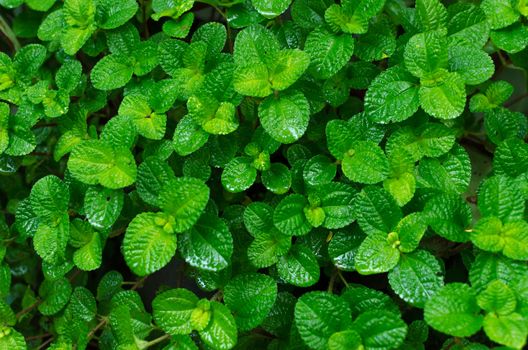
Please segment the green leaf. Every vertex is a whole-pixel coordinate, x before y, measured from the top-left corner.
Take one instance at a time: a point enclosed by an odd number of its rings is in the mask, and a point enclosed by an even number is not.
[[[418,167],[417,185],[421,188],[427,188],[446,193],[460,194],[466,191],[470,183],[471,171],[471,164],[469,156],[463,147],[457,145],[447,154],[440,158],[432,159],[425,159],[421,161]]]
[[[277,206],[273,215],[273,223],[283,234],[291,236],[299,236],[307,234],[312,228],[305,216],[304,209],[308,204],[307,198],[299,194],[291,194],[284,198]]]
[[[367,275],[387,272],[395,267],[400,259],[400,252],[396,247],[395,243],[391,242],[390,237],[385,233],[373,233],[365,238],[359,247],[355,257],[355,267],[358,272],[363,275]]]
[[[138,9],[138,5],[136,1],[132,0],[128,0],[117,2],[117,3],[110,0],[98,0],[97,3],[95,18],[99,27],[105,29],[114,29],[124,24],[134,16]]]
[[[294,91],[281,93],[277,96],[269,96],[259,105],[258,112],[259,118],[262,126],[267,133],[277,141],[287,144],[292,143],[301,138],[307,129],[310,116],[310,112],[308,100],[301,92]]]
[[[461,2],[463,3],[454,3],[448,7],[448,19],[447,23],[448,35],[453,41],[470,43],[480,48],[484,46],[489,39],[490,24],[488,22],[485,14],[479,6],[471,3]]]
[[[330,159],[323,155],[317,155],[308,160],[304,166],[303,175],[306,184],[310,186],[314,186],[318,185],[327,184],[331,182],[334,178],[336,174],[336,165],[330,161]]]
[[[340,35],[332,33],[323,27],[319,27],[310,33],[306,39],[304,51],[309,54],[311,62],[309,70],[315,77],[322,79],[326,79],[334,75],[345,66],[352,56],[354,49],[354,40],[352,36],[345,34]]]
[[[222,173],[221,180],[223,187],[230,192],[241,192],[249,188],[255,181],[257,173],[256,169],[252,165],[252,159],[249,157],[238,157],[232,159],[226,166]]]
[[[382,292],[374,289],[370,289],[364,286],[357,285],[353,286],[352,285],[346,288],[341,297],[346,301],[351,309],[354,318],[363,313],[374,310],[378,311],[381,310],[388,311],[397,315],[400,314],[400,309],[390,297]]]
[[[527,164],[528,160],[528,146],[521,139],[514,137],[516,138],[510,138],[500,143],[495,151],[493,163],[495,172],[498,175],[505,175],[511,177],[517,177],[527,172],[528,168]]]
[[[4,332],[8,334],[3,336],[5,337],[0,338],[0,349],[11,350],[9,349],[19,350],[23,350],[27,348],[27,346],[23,335],[15,330],[8,327]]]
[[[405,47],[404,59],[407,70],[418,78],[427,78],[437,73],[439,70],[447,68],[448,60],[447,39],[445,35],[445,30],[437,30],[413,35]]]
[[[328,350],[359,350],[363,347],[361,338],[359,334],[354,330],[344,330],[346,331],[337,332],[331,335],[328,341]]]
[[[491,216],[479,220],[471,233],[471,241],[479,248],[487,251],[496,252],[501,252],[508,257],[517,260],[528,260],[528,224],[525,220],[515,221],[510,221],[503,224],[499,218]]]
[[[9,144],[9,139],[8,124],[10,112],[9,106],[6,103],[0,102],[0,154],[2,154],[7,148]]]
[[[180,236],[180,251],[186,262],[192,266],[209,271],[218,271],[224,269],[230,264],[233,251],[233,238],[226,223],[221,219],[209,213],[204,213],[195,225]]]
[[[479,293],[486,289],[489,283],[497,279],[509,285],[515,285],[528,271],[528,267],[525,262],[517,261],[508,258],[501,254],[494,254],[482,251],[480,251],[476,256],[474,261],[471,265],[469,273],[469,279],[474,290]]]
[[[162,268],[171,260],[175,253],[177,244],[176,236],[174,232],[175,219],[164,213],[147,213],[145,212],[138,215],[132,220],[127,228],[123,242],[122,248],[126,263],[129,267],[136,275],[143,276],[150,274]]]
[[[517,304],[515,293],[503,282],[499,280],[495,280],[489,284],[486,289],[477,296],[478,305],[484,310],[489,313],[493,312],[499,315],[507,315],[515,311]]]
[[[325,216],[323,227],[330,229],[336,229],[344,227],[353,222],[355,220],[353,202],[357,193],[355,189],[347,184],[335,182],[321,185],[314,188],[312,195],[315,194],[316,198],[320,200],[320,206],[324,212]]]
[[[185,177],[170,179],[162,188],[159,195],[159,204],[163,211],[172,217],[172,230],[179,233],[189,229],[195,224],[205,208],[209,199],[210,189],[200,180],[195,178]]]
[[[515,10],[511,1],[505,0],[483,0],[481,4],[481,8],[484,12],[490,24],[492,29],[498,29],[506,27],[511,24],[517,21],[519,17],[519,13]]]
[[[42,45],[38,44],[29,44],[17,51],[13,59],[13,66],[17,73],[20,79],[29,79],[35,76],[40,68],[46,60],[47,49]]]
[[[38,310],[44,315],[50,316],[55,314],[65,307],[69,300],[72,292],[72,287],[69,281],[65,278],[60,278],[52,281],[45,279],[39,287],[39,294],[42,300],[42,301],[38,306]]]
[[[45,261],[51,264],[56,264],[64,259],[69,236],[69,223],[67,214],[65,213],[58,217],[57,217],[53,223],[48,224],[44,222],[41,222],[38,227],[33,238],[33,242],[34,248],[38,255]]]
[[[261,180],[263,184],[267,189],[273,193],[278,194],[283,194],[287,192],[290,188],[292,182],[292,178],[290,170],[288,167],[281,163],[272,163],[269,169],[262,172],[261,176]]]
[[[86,216],[92,226],[98,229],[109,229],[117,220],[121,211],[124,201],[124,196],[122,191],[107,189],[100,189],[92,187],[86,191],[84,199],[84,205]]]
[[[111,90],[123,87],[129,82],[133,75],[134,69],[133,59],[129,56],[114,54],[103,57],[100,61],[99,60],[92,70],[90,75],[93,86],[100,90]]]
[[[505,316],[499,316],[491,313],[486,315],[483,325],[485,333],[491,340],[509,347],[517,349],[522,349],[526,344],[526,339],[528,335],[528,328],[525,317],[517,313],[513,313]]]
[[[76,266],[81,270],[86,271],[92,271],[100,267],[102,263],[103,246],[99,232],[92,232],[91,236],[88,239],[85,244],[75,251],[73,255],[73,261]]]
[[[477,304],[475,292],[467,285],[460,283],[450,283],[441,288],[435,295],[426,302],[424,313],[425,320],[431,327],[439,331],[453,336],[464,337],[468,337],[479,331],[482,326],[483,318],[480,314],[480,309]]]
[[[353,328],[362,337],[362,342],[366,349],[386,349],[398,347],[403,343],[407,333],[407,326],[398,314],[383,310],[377,310],[375,311],[368,311],[361,314],[353,321]]]
[[[315,284],[319,280],[320,274],[320,269],[315,255],[309,248],[301,244],[294,244],[288,253],[280,258],[277,265],[278,274],[283,280],[292,285],[300,287],[307,287]]]
[[[493,108],[485,112],[484,124],[487,135],[490,140],[497,145],[509,138],[522,137],[526,132],[527,126],[527,122],[525,117],[522,113],[514,112],[502,107],[495,108],[486,97],[486,105],[473,106],[473,110],[474,112],[487,110],[489,108]],[[510,96],[506,95],[506,99]],[[499,105],[503,102],[502,100]]]
[[[424,216],[421,212],[414,212],[416,213],[411,213],[403,218],[398,224],[395,229],[396,234],[397,232],[399,243],[399,250],[405,253],[409,253],[413,251],[418,247],[421,240],[424,235],[427,228],[427,223]]]
[[[153,0],[152,4],[152,8],[155,12],[151,17],[156,21],[163,17],[171,17],[174,19],[176,19],[182,15],[182,14],[191,9],[194,3],[194,0],[183,0],[176,3],[171,0]]]
[[[259,268],[268,267],[276,263],[279,259],[282,256],[288,252],[291,246],[291,237],[280,233],[276,228],[272,227],[268,229],[257,233],[256,232],[254,241],[249,246],[247,250],[248,258],[252,265]],[[271,223],[271,218],[269,222]]]
[[[418,109],[420,105],[419,95],[418,80],[404,69],[401,65],[390,68],[378,75],[372,82],[369,87],[365,96],[365,111],[369,119],[375,122],[382,123],[388,123],[392,121],[402,121],[413,115]]]
[[[425,156],[430,157],[438,157],[450,151],[455,143],[455,136],[452,130],[443,124],[437,123],[426,123],[416,128],[408,127],[404,127],[393,132],[388,141],[386,147],[387,154],[392,157],[394,152],[397,152],[401,148],[412,155],[414,161],[419,160]]]
[[[236,322],[238,327],[241,331],[247,331],[252,329],[261,324],[268,314],[273,306],[277,297],[277,284],[272,278],[266,275],[256,273],[240,274],[232,279],[226,286],[224,290],[224,299],[227,307],[234,313]]]
[[[295,323],[302,339],[311,349],[326,349],[328,341],[333,334],[337,332],[342,331],[350,327],[351,323],[351,314],[347,303],[337,296],[327,292],[314,291],[302,295],[298,300],[295,306]]]
[[[382,188],[372,186],[363,188],[356,198],[355,211],[360,228],[368,235],[379,233],[387,234],[394,229],[402,217],[402,211],[392,197]]]
[[[191,320],[192,313],[198,302],[198,298],[195,294],[188,290],[183,288],[178,288],[165,291],[157,295],[152,302],[153,316],[156,323],[160,328],[171,335],[186,334],[190,333],[192,331]]]
[[[277,0],[273,1],[259,0],[252,0],[252,4],[255,9],[262,15],[267,18],[271,19],[280,15],[286,11],[290,5],[292,0]]]
[[[415,8],[416,8],[416,15],[421,31],[424,32],[432,30],[437,30],[446,27],[447,12],[443,4],[438,0],[417,0]]]
[[[523,218],[525,208],[525,204],[515,184],[508,178],[504,176],[493,176],[482,182],[478,194],[478,207],[481,213],[482,217],[494,216],[506,223],[512,221],[522,220]]]
[[[33,210],[42,221],[51,224],[57,223],[67,211],[70,198],[70,194],[68,186],[57,177],[53,175],[49,175],[42,178],[34,184],[31,190],[30,199],[31,205]]]
[[[424,250],[418,250],[412,253],[402,255],[398,264],[388,275],[390,285],[397,295],[405,301],[415,306],[423,308],[425,304],[443,285],[442,269],[436,258],[431,254]]]
[[[273,228],[272,220],[273,216],[273,208],[268,204],[261,202],[252,202],[245,208],[243,216],[244,225],[248,231],[253,237],[257,237],[259,234],[271,231]]]
[[[207,345],[216,350],[228,350],[233,348],[237,342],[237,330],[235,321],[228,308],[221,304],[215,301],[211,301],[211,319],[207,327],[203,330],[199,331],[200,337]]]
[[[77,86],[79,85],[82,73],[82,66],[80,62],[72,59],[64,62],[64,63],[57,72],[55,78],[57,87],[69,93],[76,89]]]
[[[335,2],[328,0],[318,1],[320,0],[297,0],[292,3],[291,9],[291,14],[294,21],[297,24],[301,27],[307,29],[312,29],[320,26],[325,23],[324,15],[326,8]]]
[[[287,50],[282,50],[276,53],[272,60],[271,66],[269,72],[269,80],[272,89],[281,91],[287,88],[297,81],[306,70],[310,64],[310,57],[306,52],[296,49],[285,49]]]
[[[130,185],[135,182],[136,178],[137,170],[134,158],[129,150],[125,148],[114,148],[107,142],[95,140],[88,140],[81,143],[72,150],[68,163],[68,167],[73,177],[82,182],[89,184],[95,184],[99,183],[104,186],[113,189],[122,188]]]
[[[490,37],[494,45],[499,48],[509,53],[517,53],[525,49],[528,45],[528,28],[521,23],[518,22],[514,24],[502,29],[493,31],[490,33]]]
[[[174,178],[174,172],[168,164],[162,160],[156,157],[148,157],[142,162],[138,168],[137,177],[137,184],[136,188],[138,193],[142,200],[151,205],[159,207],[160,205],[159,199],[161,191],[170,180]]]
[[[199,149],[207,142],[209,135],[200,125],[195,122],[191,116],[186,115],[179,122],[175,130],[173,138],[174,149],[179,155],[184,156],[188,155]]]
[[[495,68],[494,64],[490,56],[484,51],[468,43],[469,44],[457,45],[450,45],[448,51],[448,61],[449,71],[458,73],[464,80],[467,85],[476,85],[487,81],[494,74]]]
[[[138,94],[129,94],[124,98],[119,107],[118,114],[124,117],[134,124],[138,133],[143,136],[149,139],[159,140],[162,139],[165,133],[166,123],[166,115],[157,113],[151,110],[146,97]]]
[[[456,194],[440,194],[430,199],[426,204],[424,210],[428,223],[435,233],[453,242],[466,242],[470,239],[468,229],[472,220],[472,214],[471,207]]]
[[[351,34],[362,34],[367,32],[369,20],[383,9],[385,2],[384,0],[363,0],[361,1],[344,1],[339,5],[334,4],[327,9],[325,13],[325,19],[326,21],[334,31],[342,31]]]
[[[76,54],[88,41],[96,30],[96,26],[93,23],[86,27],[74,27],[68,26],[64,28],[61,36],[60,37],[60,43],[64,50],[67,54],[72,56]]]
[[[70,302],[66,310],[71,310],[75,317],[87,322],[94,320],[97,313],[96,301],[91,291],[86,288],[80,286],[75,288],[71,296]]]
[[[270,80],[267,66],[263,63],[257,63],[255,64],[251,64],[239,66],[236,68],[233,79],[234,88],[239,93],[247,96],[260,97],[264,97],[269,96],[273,92]]]
[[[457,72],[443,72],[442,75],[429,81],[422,81],[419,93],[420,104],[424,111],[434,117],[442,119],[453,119],[461,115],[464,109],[466,102],[466,94],[464,80]]]
[[[389,163],[382,149],[376,144],[370,141],[358,141],[352,145],[352,147],[345,155],[342,162],[342,170],[346,177],[355,182],[367,184],[374,184],[383,181],[388,177],[389,169]]]
[[[97,287],[96,298],[99,301],[105,301],[109,300],[116,294],[121,291],[121,287],[124,280],[122,275],[118,271],[112,270],[108,272],[101,278]]]
[[[355,256],[360,245],[365,238],[365,234],[358,229],[356,225],[351,231],[339,231],[334,234],[328,245],[328,253],[331,260],[334,265],[341,270],[348,271],[355,271]]]

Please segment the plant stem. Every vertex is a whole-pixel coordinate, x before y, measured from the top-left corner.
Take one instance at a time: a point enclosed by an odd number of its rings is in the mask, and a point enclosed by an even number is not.
[[[6,38],[10,41],[14,50],[14,51],[18,51],[21,47],[21,46],[15,34],[2,15],[0,15],[0,32],[2,32]]]
[[[22,310],[16,314],[16,318],[17,320],[21,318],[23,316],[28,313],[36,307],[41,303],[41,300],[37,299],[34,303]]]
[[[344,283],[345,287],[348,287],[348,284],[341,272],[342,271],[338,269],[337,272],[338,275],[343,283]]]
[[[169,334],[164,334],[164,335],[146,343],[145,346],[147,348],[157,344],[164,341],[165,340],[169,338],[170,338],[171,335]]]

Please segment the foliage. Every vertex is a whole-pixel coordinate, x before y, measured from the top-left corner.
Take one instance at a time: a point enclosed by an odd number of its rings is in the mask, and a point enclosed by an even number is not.
[[[431,1],[427,0],[0,0],[0,350],[47,349],[318,350],[525,349],[528,335],[528,156],[526,111],[528,56],[528,0]]]

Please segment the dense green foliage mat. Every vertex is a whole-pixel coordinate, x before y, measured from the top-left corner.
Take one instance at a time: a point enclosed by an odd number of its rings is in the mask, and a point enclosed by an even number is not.
[[[525,349],[528,333],[528,151],[527,138],[528,0],[0,0],[0,350],[44,349],[285,350],[446,350]]]

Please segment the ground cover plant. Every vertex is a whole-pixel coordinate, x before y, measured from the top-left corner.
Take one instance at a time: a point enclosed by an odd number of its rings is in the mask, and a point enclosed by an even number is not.
[[[0,350],[39,349],[369,350],[417,349],[472,350],[525,348],[528,332],[528,152],[527,137],[528,2],[524,0],[73,0],[0,0]]]

